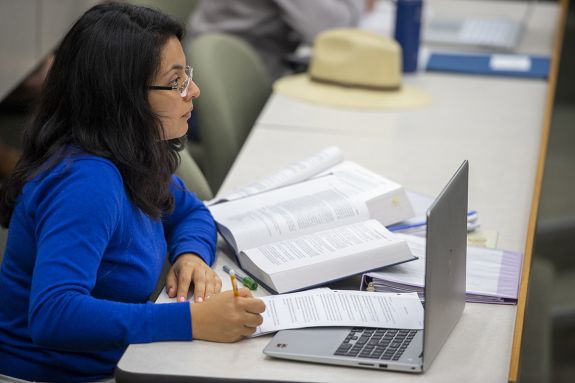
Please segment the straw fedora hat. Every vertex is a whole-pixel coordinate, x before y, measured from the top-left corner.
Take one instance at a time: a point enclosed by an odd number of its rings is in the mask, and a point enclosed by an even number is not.
[[[306,101],[340,107],[361,108],[393,108],[414,107],[427,104],[431,99],[427,93],[401,83],[401,49],[398,43],[388,37],[359,29],[334,29],[322,33],[315,39],[313,55],[308,73],[284,77],[274,83],[274,91]]]

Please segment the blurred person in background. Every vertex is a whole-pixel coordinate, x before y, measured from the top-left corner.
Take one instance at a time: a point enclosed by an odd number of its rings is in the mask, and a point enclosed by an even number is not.
[[[200,0],[188,22],[188,38],[192,39],[200,34],[214,32],[228,33],[243,39],[256,49],[269,71],[271,78],[275,79],[281,77],[287,70],[286,57],[295,51],[297,47],[303,44],[311,45],[317,34],[327,29],[357,26],[364,12],[372,8],[373,0],[211,0]]]

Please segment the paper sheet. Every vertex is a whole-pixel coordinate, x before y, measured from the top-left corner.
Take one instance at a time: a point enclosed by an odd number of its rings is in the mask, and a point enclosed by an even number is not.
[[[295,293],[262,297],[266,305],[266,309],[263,314],[264,320],[262,324],[253,335],[255,337],[280,330],[309,327],[334,326],[353,326],[410,329],[423,329],[423,307],[416,293],[399,294],[341,290],[332,290],[324,288]]]

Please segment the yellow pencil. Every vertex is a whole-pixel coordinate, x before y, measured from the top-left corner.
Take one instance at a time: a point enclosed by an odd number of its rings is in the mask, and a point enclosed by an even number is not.
[[[239,296],[239,292],[238,290],[236,278],[234,270],[230,270],[230,273],[229,273],[231,281],[233,292],[234,296],[237,297]]]

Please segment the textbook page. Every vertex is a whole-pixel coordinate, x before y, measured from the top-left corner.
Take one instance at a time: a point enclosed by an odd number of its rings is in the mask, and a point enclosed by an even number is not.
[[[346,290],[315,289],[296,293],[261,297],[267,307],[263,314],[263,322],[252,336],[254,337],[281,330],[297,328],[331,326],[392,328],[403,329],[423,329],[424,314],[422,305],[416,293],[399,294],[395,293],[381,293]]]
[[[394,235],[376,220],[368,220],[304,235],[297,238],[274,242],[240,252],[239,259],[242,268],[274,291],[282,293],[298,290],[367,271],[412,260],[414,259],[405,241]]]
[[[296,162],[269,175],[253,182],[243,187],[236,189],[220,198],[216,198],[207,202],[208,206],[222,202],[230,201],[246,197],[255,194],[300,182],[308,179],[343,161],[343,153],[338,147],[332,146],[324,149],[318,153],[303,160]]]
[[[354,254],[363,250],[381,249],[394,243],[403,243],[407,249],[405,241],[394,235],[376,220],[370,220],[338,227],[302,236],[295,239],[279,241],[243,251],[257,265],[264,271],[270,274],[289,270],[327,261],[346,256],[350,249]]]
[[[370,215],[367,205],[350,186],[333,175],[329,175],[268,192],[225,203],[213,205],[209,207],[212,214],[217,223],[221,233],[236,251],[257,247],[263,244],[291,238],[321,230],[369,219]]]
[[[356,190],[363,193],[375,190],[393,190],[401,187],[401,185],[385,178],[382,176],[352,161],[343,161],[318,174],[317,177],[319,177],[331,174],[336,175],[339,179],[344,181]]]

